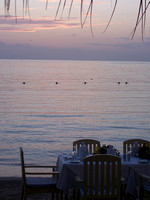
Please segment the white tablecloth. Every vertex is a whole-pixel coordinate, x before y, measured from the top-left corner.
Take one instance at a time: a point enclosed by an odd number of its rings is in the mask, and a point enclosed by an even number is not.
[[[83,178],[83,162],[75,163],[71,162],[71,160],[67,160],[62,156],[58,156],[58,158],[57,163],[60,174],[57,185],[58,188],[65,191],[65,190],[70,189],[75,189],[76,185],[75,178],[75,176],[79,176],[82,180]],[[130,161],[123,161],[123,158],[121,161],[121,171],[122,177],[124,177],[127,183],[126,192],[134,196],[138,195],[137,194],[137,185],[138,181],[137,176],[135,172],[137,172],[145,174],[150,176],[150,162],[146,163],[140,163],[138,158],[131,158]]]
[[[139,178],[137,174],[140,173],[144,174],[148,176],[150,176],[150,161],[144,162],[142,163],[140,159],[138,158],[134,158],[133,156],[130,161],[126,162],[122,161],[122,176],[126,169],[126,166],[128,166],[128,175],[126,179],[127,184],[126,191],[128,193],[135,197],[137,197],[138,193],[137,188],[138,190]]]

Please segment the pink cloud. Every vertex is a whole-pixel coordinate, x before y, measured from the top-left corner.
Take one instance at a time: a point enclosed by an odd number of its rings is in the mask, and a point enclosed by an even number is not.
[[[74,21],[75,22],[69,23],[64,20],[53,20],[46,18],[32,19],[19,17],[15,18],[14,16],[4,17],[6,16],[0,16],[0,31],[15,32],[34,32],[38,30],[47,30],[52,29],[67,28],[80,27],[80,23],[79,21],[77,22],[75,18]]]
[[[30,29],[17,28],[13,27],[2,27],[1,29],[0,27],[0,32],[34,32],[37,30],[32,29],[28,28]]]

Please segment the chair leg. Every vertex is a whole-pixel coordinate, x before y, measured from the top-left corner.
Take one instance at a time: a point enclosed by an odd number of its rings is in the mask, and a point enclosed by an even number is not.
[[[23,200],[24,194],[24,190],[22,185],[21,199],[22,200]]]
[[[52,200],[54,200],[54,192],[52,192]]]
[[[126,184],[121,184],[121,200],[125,200],[126,198],[126,193],[125,188],[126,190]]]
[[[143,195],[141,189],[139,192],[139,200],[143,200]]]
[[[63,193],[64,192],[60,191],[60,200],[63,200]]]
[[[73,189],[73,200],[75,200],[76,196],[76,191],[77,190]]]
[[[76,200],[80,200],[80,196],[79,189],[78,191],[77,189]]]
[[[65,200],[68,200],[68,196],[69,195],[65,194]]]
[[[59,193],[56,193],[56,200],[59,200]]]
[[[23,200],[27,200],[27,195],[25,193],[23,196]]]
[[[22,189],[21,200],[27,200],[27,195],[24,189],[24,187],[22,187]]]

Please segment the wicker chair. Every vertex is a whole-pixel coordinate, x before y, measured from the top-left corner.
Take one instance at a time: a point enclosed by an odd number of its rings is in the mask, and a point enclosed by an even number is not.
[[[80,148],[83,143],[86,144],[87,147],[90,154],[93,154],[97,146],[100,146],[100,141],[95,140],[91,139],[83,139],[75,141],[73,143],[73,149],[75,147],[76,152],[79,148]]]
[[[54,195],[55,193],[58,199],[59,192],[62,196],[62,193],[58,190],[56,186],[59,173],[56,171],[55,170],[57,166],[41,166],[25,165],[24,160],[24,153],[21,147],[20,150],[21,163],[22,175],[22,195],[21,199],[24,200],[26,200],[28,195],[33,194],[51,193],[52,195],[52,199],[54,199]],[[48,171],[49,172],[42,172],[45,167]],[[40,171],[38,173],[37,170],[39,167]],[[30,172],[27,170],[30,169]],[[35,171],[36,169],[36,172],[32,172]]]

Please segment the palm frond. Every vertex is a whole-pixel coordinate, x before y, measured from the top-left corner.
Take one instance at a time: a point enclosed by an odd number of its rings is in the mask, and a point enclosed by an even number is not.
[[[141,23],[141,31],[142,39],[143,41],[144,30],[145,32],[146,17],[147,10],[150,4],[150,0],[147,4],[147,1],[145,0],[143,4],[143,0],[141,0],[140,3],[137,17],[135,26],[132,32],[130,33],[131,39],[133,39],[135,35],[138,25]]]
[[[63,15],[63,14],[66,4],[66,0],[64,0],[63,9],[62,7],[61,19]]]
[[[46,4],[45,7],[47,11],[48,5],[48,0],[46,0]]]
[[[150,0],[140,0],[137,17],[135,25],[133,30],[130,35],[133,40],[133,36],[134,37],[138,26],[141,24],[141,31],[142,39],[143,41],[144,30],[145,32],[146,20],[146,15],[148,8],[150,4]],[[83,28],[87,19],[87,16],[90,15],[90,25],[92,34],[93,36],[92,24],[92,20],[93,4],[93,0],[90,0],[90,4],[89,4],[84,20],[83,17],[83,8],[84,0],[81,0],[80,5],[80,18],[81,28]],[[24,14],[28,14],[28,15],[31,21],[29,5],[29,0],[22,0],[23,4],[23,17],[24,15]],[[110,18],[106,27],[104,31],[105,33],[108,28],[114,15],[115,11],[117,6],[118,0],[115,0],[115,3]],[[6,15],[9,12],[10,8],[10,4],[11,0],[4,0],[4,6]],[[59,11],[60,13],[60,8],[62,1],[63,0],[59,0],[58,6],[56,12],[55,19],[57,18]],[[70,16],[74,0],[71,0],[68,17],[69,20]],[[61,18],[65,9],[67,0],[64,0],[63,7],[61,13]],[[16,22],[17,20],[17,11],[16,4],[17,0],[15,0],[15,12]],[[48,6],[48,0],[45,0],[46,4],[46,10]]]
[[[92,26],[92,18],[93,4],[93,0],[91,0],[88,8],[86,13],[85,18],[82,24],[81,25],[83,28],[86,21],[89,14],[90,14],[90,25],[92,36],[93,38],[94,36]]]
[[[8,12],[10,8],[10,0],[4,0],[5,13],[6,12]]]
[[[82,23],[83,25],[82,20],[83,7],[83,0],[81,0],[80,11],[80,18],[81,28],[83,28]]]
[[[115,0],[115,2],[111,16],[105,29],[103,33],[105,33],[108,28],[110,24],[116,9],[117,4],[117,0]]]
[[[69,9],[68,19],[70,19],[71,9],[72,11],[73,0],[71,0],[70,6]]]
[[[62,0],[59,0],[59,2],[56,13],[55,17],[55,21],[57,19],[57,15],[58,15],[61,3]]]

